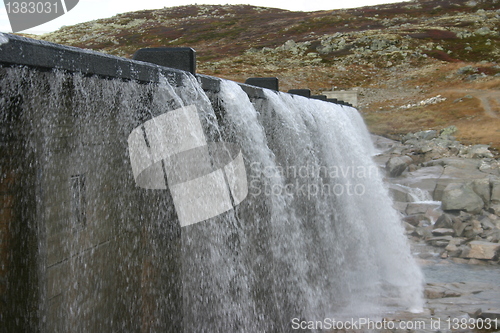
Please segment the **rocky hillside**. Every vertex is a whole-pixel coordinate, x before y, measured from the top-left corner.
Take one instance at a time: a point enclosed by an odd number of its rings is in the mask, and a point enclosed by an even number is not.
[[[138,48],[165,46],[190,46],[197,50],[199,72],[243,82],[247,77],[266,76],[278,76],[283,91],[294,88],[309,88],[315,93],[333,89],[355,89],[359,91],[360,109],[371,130],[376,133],[394,137],[409,132],[455,125],[458,129],[457,138],[466,143],[487,143],[500,148],[500,28],[500,0],[417,0],[408,2],[352,9],[310,12],[298,12],[244,5],[208,6],[186,6],[134,12],[64,28],[38,38],[57,43],[92,49],[129,58]]]

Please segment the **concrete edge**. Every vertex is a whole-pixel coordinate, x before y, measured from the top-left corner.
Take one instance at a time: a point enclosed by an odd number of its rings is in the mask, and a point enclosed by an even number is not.
[[[0,64],[25,66],[45,69],[47,70],[56,69],[92,75],[144,82],[158,83],[161,75],[178,84],[182,80],[182,76],[190,73],[181,70],[165,67],[150,63],[106,54],[91,50],[57,44],[33,39],[10,34],[0,33]],[[216,93],[220,91],[220,82],[224,79],[201,74],[195,74],[204,90],[208,90]],[[265,98],[264,88],[242,83],[238,83],[251,99],[261,99]]]

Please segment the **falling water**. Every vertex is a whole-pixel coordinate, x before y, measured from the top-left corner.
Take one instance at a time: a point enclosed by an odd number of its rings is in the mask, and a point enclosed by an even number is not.
[[[267,91],[265,99],[252,102],[237,84],[227,81],[222,81],[220,96],[225,114],[223,126],[226,138],[233,140],[242,147],[248,171],[249,196],[236,210],[239,229],[238,240],[244,259],[260,264],[243,267],[246,278],[265,275],[267,298],[274,298],[284,326],[295,316],[313,320],[339,314],[356,315],[381,312],[383,308],[389,305],[418,311],[422,307],[421,290],[422,274],[412,258],[397,215],[392,207],[377,168],[370,158],[373,150],[366,127],[355,109],[289,95]],[[248,288],[255,282],[251,278],[245,282]],[[257,235],[259,240],[248,239]],[[219,268],[212,268],[215,275]]]
[[[1,76],[2,136],[0,182],[2,193],[18,192],[12,205],[15,216],[12,221],[24,226],[12,231],[22,245],[11,249],[18,252],[27,247],[30,251],[17,268],[11,268],[5,276],[12,290],[1,296],[13,299],[12,327],[29,313],[33,322],[25,326],[45,331],[80,331],[289,332],[292,319],[319,320],[328,317],[369,315],[404,309],[419,310],[422,305],[422,274],[412,258],[397,214],[393,209],[377,168],[370,158],[374,150],[362,118],[353,108],[265,90],[265,98],[250,99],[237,84],[222,80],[219,92],[209,99],[194,77],[186,74],[181,83],[162,77],[159,84],[141,84],[131,81],[109,80],[58,71],[42,72],[20,68],[2,68]],[[247,173],[248,195],[239,205],[217,216],[181,228],[170,190],[143,189],[137,186],[133,175],[127,138],[133,130],[167,112],[195,105],[207,142],[228,142],[240,147]],[[24,300],[15,300],[17,291],[26,289],[28,284],[31,297],[20,293]],[[17,275],[24,279],[14,283]]]

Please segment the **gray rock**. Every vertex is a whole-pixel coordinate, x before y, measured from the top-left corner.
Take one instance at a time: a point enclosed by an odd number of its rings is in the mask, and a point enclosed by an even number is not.
[[[418,166],[414,164],[410,164],[409,166],[408,164],[408,171],[411,172],[418,170],[419,167]]]
[[[461,257],[463,258],[478,259],[482,259],[491,260],[496,258],[500,249],[500,243],[494,243],[482,241],[473,241],[468,244],[468,248],[462,253]]]
[[[481,160],[481,161],[478,169],[482,172],[487,173],[492,175],[496,175],[500,176],[500,162],[496,161],[488,161],[485,159]]]
[[[406,164],[409,165],[413,163],[413,159],[409,156],[401,156],[400,158],[404,161],[405,161]]]
[[[427,237],[426,242],[434,246],[441,247],[445,247],[449,244],[453,237],[451,236],[436,236],[438,237],[434,237],[428,238]]]
[[[485,177],[485,174],[477,170],[469,169],[462,169],[457,167],[451,166],[445,166],[444,170],[442,175],[438,181],[434,193],[434,200],[442,200],[445,188],[450,184],[455,183],[471,183],[475,179],[481,179]]]
[[[488,35],[493,32],[487,27],[483,27],[481,28],[476,30],[473,32],[477,35],[484,36]]]
[[[464,222],[469,222],[473,220],[474,216],[473,214],[468,213],[464,211],[461,211],[458,217]]]
[[[453,225],[452,227],[455,231],[455,233],[457,237],[461,237],[465,229],[468,225],[468,224],[461,221],[460,218],[455,217],[455,218],[452,219],[453,223]]]
[[[439,204],[433,203],[420,203],[410,202],[407,207],[406,212],[408,215],[417,214],[425,214],[427,213],[429,209],[434,209],[439,207]]]
[[[421,237],[426,238],[432,237],[432,226],[426,226],[424,227],[417,227],[412,235]]]
[[[494,203],[496,204],[491,204],[489,210],[495,214],[495,215],[500,216],[500,203]]]
[[[477,179],[472,182],[472,188],[475,193],[482,199],[486,207],[488,207],[490,202],[491,197],[490,188],[490,179],[488,178],[484,178],[482,179]]]
[[[440,165],[444,167],[449,166],[460,169],[465,169],[475,171],[477,171],[481,161],[469,159],[456,157],[446,157],[422,163],[425,167],[430,166]]]
[[[407,202],[403,202],[395,201],[394,203],[393,201],[393,206],[396,210],[402,214],[405,214],[408,203]]]
[[[397,202],[409,202],[408,192],[406,191],[402,188],[398,186],[395,186],[391,184],[389,184],[389,193],[392,199]]]
[[[443,192],[442,201],[442,207],[444,211],[451,210],[464,210],[468,212],[479,213],[484,206],[483,200],[469,187],[464,184],[456,183],[452,183],[447,185]]]
[[[408,223],[404,222],[403,226],[404,226],[406,233],[406,234],[410,234],[414,232],[415,228],[416,227]]]
[[[483,230],[481,222],[477,220],[474,220],[471,222],[472,230],[476,235],[483,233],[484,229]]]
[[[400,184],[408,187],[417,188],[428,192],[433,198],[437,182],[439,179],[444,169],[440,166],[432,166],[434,167],[420,168],[413,172],[405,174],[404,178],[398,178],[391,180]]]
[[[432,229],[432,234],[436,236],[452,236],[456,233],[455,232],[453,229],[449,228],[437,228],[433,230]]]
[[[457,291],[447,290],[446,289],[444,296],[445,298],[450,297],[459,297],[463,295]]]
[[[422,224],[420,223],[423,222],[425,223],[423,224],[430,224],[430,221],[428,217],[423,214],[416,214],[414,215],[409,215],[404,217],[403,220],[404,222],[416,227]]]
[[[438,132],[435,130],[426,130],[428,131],[423,131],[415,133],[415,135],[418,139],[423,140],[430,140],[438,137]]]
[[[500,203],[500,178],[492,178],[491,180],[490,178],[491,190],[491,202],[497,204],[495,203]]]
[[[408,141],[411,140],[417,140],[417,136],[416,135],[412,133],[409,133],[405,135],[401,140],[402,143],[404,144],[408,144]]]
[[[472,226],[468,225],[464,230],[462,236],[467,238],[469,240],[479,240],[480,237],[477,235],[483,230],[479,231],[475,230],[474,229]]]
[[[462,253],[462,249],[460,247],[465,241],[464,239],[460,238],[453,238],[448,244],[445,248],[445,249],[450,257],[457,257]]]
[[[381,150],[382,151],[386,151],[391,148],[395,146],[399,146],[401,144],[397,141],[395,141],[381,136],[375,135],[372,134],[371,137],[375,147]]]
[[[494,243],[498,243],[500,240],[500,230],[496,229],[497,230],[491,230],[486,233],[485,237],[486,241]]]
[[[453,228],[453,221],[451,217],[448,214],[444,213],[436,220],[436,221],[434,225],[435,228]]]
[[[440,135],[440,137],[445,138],[447,138],[452,135],[456,133],[458,129],[457,128],[457,127],[453,125],[448,127],[447,127],[441,130]]]
[[[407,168],[407,164],[405,160],[400,157],[391,157],[386,164],[386,170],[389,176],[392,177],[397,177],[401,175],[406,169]]]
[[[445,296],[445,292],[443,289],[432,286],[430,287],[426,287],[424,291],[424,294],[427,299],[437,299],[442,298]]]
[[[488,150],[489,146],[487,145],[475,145],[469,149],[469,151],[467,155],[468,158],[493,158],[494,155]]]
[[[422,141],[415,144],[413,148],[415,153],[422,154],[424,154],[432,151],[438,147],[434,142],[430,141]]]
[[[487,319],[496,320],[500,321],[500,309],[488,309],[490,310],[482,311],[482,313],[478,316],[481,318]],[[499,323],[498,325],[500,325]]]
[[[496,226],[488,217],[484,216],[478,221],[481,223],[483,229],[486,230],[490,230],[497,229]]]
[[[464,182],[468,180],[479,179],[485,178],[485,174],[479,171],[476,167],[475,171],[472,165],[465,166],[466,163],[462,165],[467,168],[463,170],[461,166],[456,166],[447,165],[444,169],[442,178],[453,178],[461,180]]]

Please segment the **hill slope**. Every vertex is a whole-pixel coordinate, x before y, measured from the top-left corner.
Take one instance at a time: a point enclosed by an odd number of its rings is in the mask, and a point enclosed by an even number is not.
[[[444,127],[453,124],[459,128],[459,139],[472,142],[491,143],[500,148],[500,32],[500,0],[419,0],[409,2],[353,9],[311,12],[298,12],[244,5],[208,6],[186,6],[134,12],[64,28],[39,38],[57,43],[92,49],[129,58],[138,48],[165,46],[189,46],[197,50],[199,72],[243,82],[247,77],[276,76],[280,79],[280,88],[285,91],[294,88],[310,88],[316,94],[335,86],[339,89],[358,89],[360,96],[360,109],[373,132],[390,136],[423,129]]]

